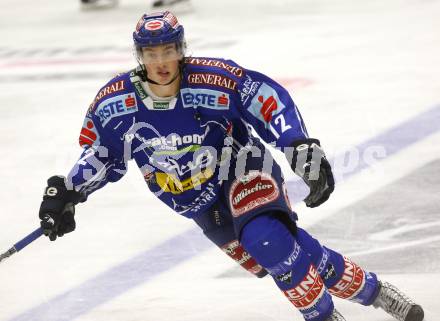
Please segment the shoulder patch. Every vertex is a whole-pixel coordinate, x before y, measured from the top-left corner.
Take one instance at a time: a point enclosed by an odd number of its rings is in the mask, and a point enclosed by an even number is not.
[[[106,97],[111,94],[121,91],[125,90],[125,81],[123,80],[118,80],[120,81],[113,82],[102,88],[98,93],[89,108],[89,112],[93,112],[98,102],[99,102]]]
[[[253,97],[256,93],[260,86],[261,86],[262,82],[258,81],[254,81],[249,75],[246,75],[244,82],[242,84],[240,92],[241,98],[241,100],[244,106],[248,101],[249,97]]]
[[[95,114],[99,119],[103,127],[109,122],[112,118],[136,112],[138,111],[137,101],[134,93],[125,94],[111,97],[103,101],[96,107]]]
[[[237,66],[234,66],[225,62],[225,61],[217,59],[203,58],[195,58],[189,57],[185,59],[185,63],[188,64],[202,66],[216,67],[225,70],[231,74],[237,77],[242,77],[244,73],[243,69]]]
[[[79,139],[79,143],[81,147],[87,146],[91,146],[95,144],[99,144],[100,140],[99,138],[99,134],[91,117],[86,117],[84,121],[83,126],[81,130]]]
[[[266,83],[264,83],[259,87],[258,91],[252,99],[251,103],[247,109],[252,115],[261,121],[265,123],[269,123],[272,119],[273,116],[278,114],[286,107],[280,99],[276,91]]]

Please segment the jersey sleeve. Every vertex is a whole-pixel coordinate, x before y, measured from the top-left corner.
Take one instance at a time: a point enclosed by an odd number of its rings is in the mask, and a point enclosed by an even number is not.
[[[268,77],[258,72],[250,70],[245,70],[243,76],[238,84],[238,93],[241,104],[240,114],[245,121],[252,126],[264,141],[277,147],[286,147],[291,146],[294,141],[309,137],[301,115],[298,109],[287,90],[275,81]]]
[[[74,189],[79,192],[81,192],[87,196],[106,185],[109,182],[116,182],[124,176],[127,170],[127,162],[118,150],[111,144],[111,140],[106,138],[106,135],[97,118],[92,112],[93,103],[87,113],[83,123],[79,138],[79,143],[83,150],[80,157],[68,174],[68,184],[71,184],[70,188]]]

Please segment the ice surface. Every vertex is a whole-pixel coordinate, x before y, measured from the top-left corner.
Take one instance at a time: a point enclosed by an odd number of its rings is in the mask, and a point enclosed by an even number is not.
[[[395,284],[424,306],[428,321],[437,320],[440,314],[438,299],[440,284],[440,167],[440,19],[440,1],[404,0],[372,1],[324,0],[221,0],[193,0],[194,12],[182,14],[179,18],[185,28],[190,51],[195,56],[217,56],[231,58],[245,67],[261,71],[283,83],[291,92],[305,119],[310,135],[319,138],[334,163],[340,179],[332,200],[312,211],[296,201],[294,205],[300,216],[299,224],[313,233],[322,243],[351,255],[353,259],[382,278]],[[259,280],[244,273],[220,251],[209,244],[192,222],[174,214],[149,194],[137,169],[133,166],[123,180],[100,191],[77,209],[77,230],[54,243],[41,238],[0,265],[0,321],[112,320],[137,321],[153,320],[180,321],[275,321],[302,320],[269,278]],[[22,0],[3,0],[0,15],[0,143],[4,148],[0,159],[1,181],[0,249],[5,250],[37,226],[37,212],[46,178],[55,173],[65,174],[79,154],[77,138],[86,109],[99,88],[114,74],[131,68],[135,62],[131,53],[131,33],[142,11],[149,10],[149,2],[136,0],[121,0],[119,9],[81,12],[76,1]],[[386,321],[392,319],[380,311],[339,300],[335,303],[348,321]],[[360,171],[358,159],[364,162],[372,157],[371,168]],[[387,135],[392,128],[402,135]],[[373,138],[386,137],[375,145]],[[302,195],[290,191],[295,199]],[[289,181],[295,177],[286,171]]]

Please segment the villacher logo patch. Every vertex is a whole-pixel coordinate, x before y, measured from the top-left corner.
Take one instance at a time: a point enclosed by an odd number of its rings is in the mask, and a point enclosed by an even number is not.
[[[270,202],[276,199],[279,195],[279,189],[274,179],[269,174],[257,171],[252,171],[247,174],[245,174],[236,179],[232,185],[229,196],[230,204],[233,216],[237,217],[243,214]]]

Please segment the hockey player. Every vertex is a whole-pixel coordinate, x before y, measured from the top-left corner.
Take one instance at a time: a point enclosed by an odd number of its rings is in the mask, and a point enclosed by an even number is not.
[[[81,10],[93,10],[104,9],[113,8],[117,6],[119,1],[117,0],[80,0],[80,6]]]
[[[179,5],[183,5],[181,4],[188,6],[190,1],[191,0],[155,0],[152,5],[153,8],[158,8],[171,7]]]
[[[332,295],[365,305],[381,308],[400,321],[422,321],[424,316],[422,308],[391,284],[379,280],[376,274],[367,271],[348,258],[322,244],[296,224],[297,215],[290,207],[281,170],[259,139],[251,134],[250,128],[254,129],[264,141],[283,150],[294,172],[298,174],[310,188],[310,193],[304,201],[308,207],[317,207],[328,199],[334,188],[332,171],[318,140],[309,137],[297,107],[286,90],[273,80],[258,72],[246,69],[230,60],[194,57],[185,57],[184,29],[170,11],[141,16],[133,34],[135,50],[139,66],[110,80],[98,93],[87,111],[79,140],[84,152],[67,177],[55,176],[49,178],[39,213],[44,232],[52,241],[75,229],[74,207],[109,182],[117,182],[125,173],[129,159],[136,162],[150,190],[162,201],[178,213],[194,220],[208,238],[244,268],[259,278],[269,274],[288,299],[303,315],[306,320],[319,321],[340,321],[345,319],[334,307]]]

